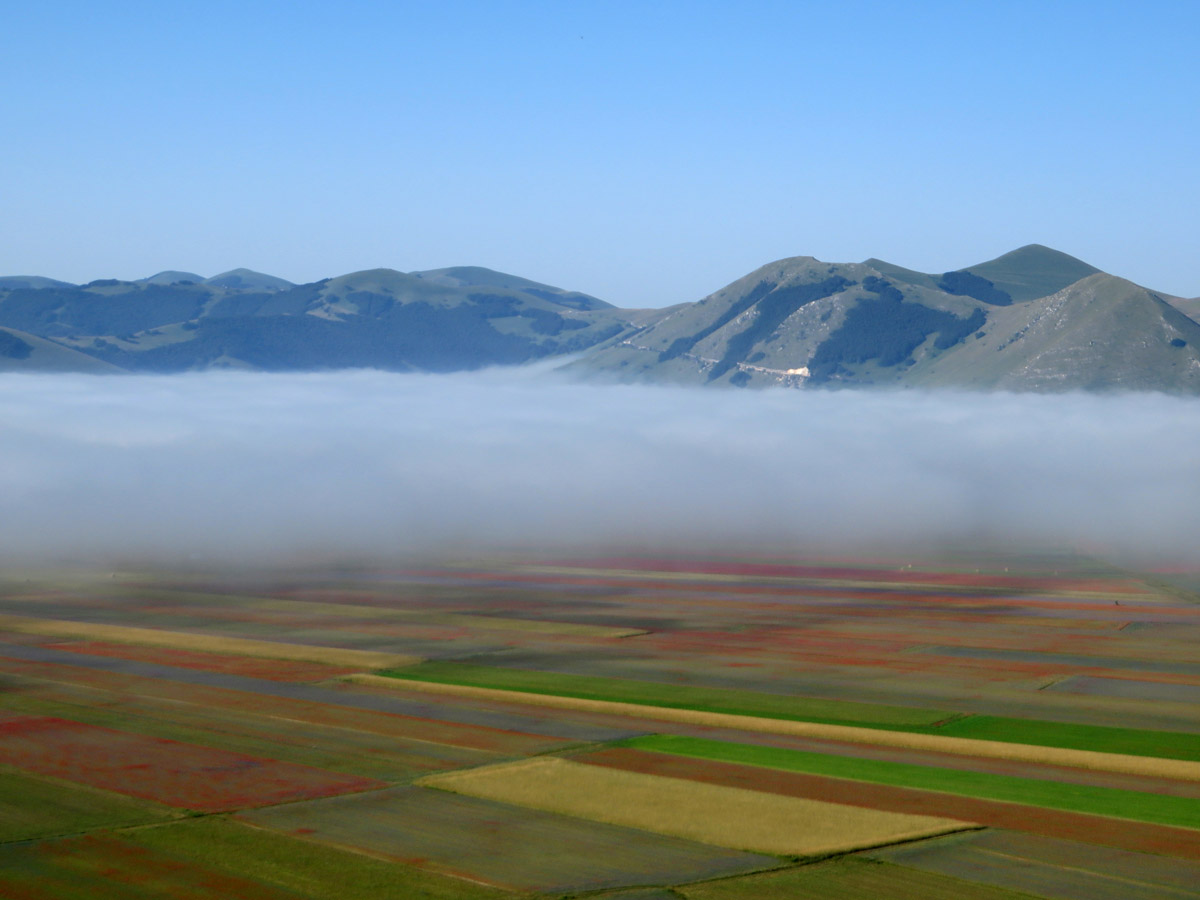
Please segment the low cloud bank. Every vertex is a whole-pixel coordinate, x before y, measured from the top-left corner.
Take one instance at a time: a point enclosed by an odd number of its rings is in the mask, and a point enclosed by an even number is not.
[[[797,546],[852,550],[888,543],[1008,540],[1094,549],[1123,556],[1195,560],[1200,523],[1200,400],[1143,394],[1122,396],[701,390],[569,383],[539,372],[503,371],[435,376],[358,372],[286,375],[212,373],[166,376],[7,375],[0,378],[0,562],[127,561],[231,563],[397,559],[421,553],[648,545],[700,549]]]

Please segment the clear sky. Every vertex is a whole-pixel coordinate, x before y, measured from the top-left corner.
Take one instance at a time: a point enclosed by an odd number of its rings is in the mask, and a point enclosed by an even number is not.
[[[303,2],[105,2],[5,3],[0,23],[0,274],[41,274],[73,281],[141,277],[169,267],[209,275],[242,265],[302,282],[378,265],[407,270],[478,264],[590,293],[627,307],[695,300],[767,261],[796,254],[849,262],[875,256],[913,268],[938,272],[979,262],[1026,243],[1045,243],[1158,290],[1200,296],[1197,214],[1200,204],[1200,3],[1190,2],[757,2]]]

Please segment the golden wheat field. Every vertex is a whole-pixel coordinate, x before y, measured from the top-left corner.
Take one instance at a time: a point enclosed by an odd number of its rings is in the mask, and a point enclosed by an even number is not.
[[[885,812],[856,807],[588,765],[561,758],[537,758],[420,779],[420,784],[480,798],[641,829],[735,849],[789,856],[812,856],[842,852],[944,834],[974,827],[956,820]]]

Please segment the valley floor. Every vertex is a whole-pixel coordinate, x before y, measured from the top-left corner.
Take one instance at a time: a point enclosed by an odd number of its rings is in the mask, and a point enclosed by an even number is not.
[[[1126,571],[1072,551],[1022,555],[981,550],[916,558],[564,556],[418,565],[357,572],[0,572],[0,895],[17,898],[461,898],[600,897],[629,900],[779,898],[1200,898],[1200,574],[1183,570]]]

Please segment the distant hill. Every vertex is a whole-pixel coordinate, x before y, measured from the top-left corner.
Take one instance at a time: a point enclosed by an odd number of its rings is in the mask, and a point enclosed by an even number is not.
[[[133,282],[103,279],[79,286],[27,277],[9,279],[0,285],[0,327],[18,331],[62,349],[60,367],[91,371],[97,367],[135,371],[171,372],[228,366],[272,371],[367,367],[404,371],[448,371],[524,362],[552,355],[574,353],[636,329],[633,313],[627,314],[595,298],[484,269],[463,268],[414,275],[383,268],[357,272],[302,285],[241,268],[206,279],[191,272],[167,271]],[[5,363],[7,369],[35,367],[33,354]]]
[[[989,261],[943,273],[924,273],[874,258],[861,263],[829,263],[803,256],[771,262],[697,302],[650,310],[620,310],[597,298],[481,267],[457,267],[404,273],[390,268],[367,269],[300,285],[243,268],[208,278],[173,270],[132,282],[104,278],[80,286],[32,276],[0,277],[0,370],[175,372],[227,367],[271,371],[372,367],[395,371],[448,372],[575,354],[569,368],[581,377],[697,385],[821,387],[914,386],[1025,390],[1157,390],[1200,394],[1200,301],[1159,295],[1050,248],[1033,243]]]
[[[0,290],[23,289],[63,288],[76,287],[72,284],[40,276],[2,276],[0,280]]]
[[[919,273],[875,259],[866,260],[866,264],[893,281],[968,296],[993,305],[1006,305],[1033,300],[1053,293],[1100,270],[1074,257],[1038,244],[1030,244],[989,261],[939,275]]]
[[[1010,252],[990,261],[967,267],[963,271],[991,282],[996,289],[1009,294],[1014,302],[1026,302],[1050,295],[1088,276],[1099,273],[1099,269],[1071,256],[1038,244],[1031,244]]]
[[[286,290],[295,286],[292,282],[244,268],[238,268],[203,280],[205,284],[235,290],[249,290],[272,291]]]
[[[905,382],[918,385],[1025,390],[1158,390],[1200,394],[1200,325],[1169,305],[1162,297],[1117,277],[1101,273],[1087,277],[1048,297],[993,312],[982,334],[912,368]]]
[[[1143,389],[1200,393],[1200,325],[1154,293],[1059,252],[1031,244],[991,261],[940,275],[922,273],[875,259],[855,264],[828,264],[810,257],[797,257],[770,263],[696,303],[685,305],[635,334],[596,349],[573,366],[582,373],[621,380],[744,386],[929,386],[1026,390]]]
[[[202,276],[189,272],[167,270],[134,282],[138,284],[161,285],[168,285],[184,283],[200,283],[205,280]]]
[[[120,368],[80,352],[73,350],[32,334],[6,328],[0,328],[0,373],[17,371],[34,372],[75,372],[101,374],[122,372]]]
[[[569,291],[481,267],[453,267],[410,273],[418,277],[440,284],[458,287],[496,287],[514,290],[577,309],[591,309],[612,308],[611,304],[588,295]]]

